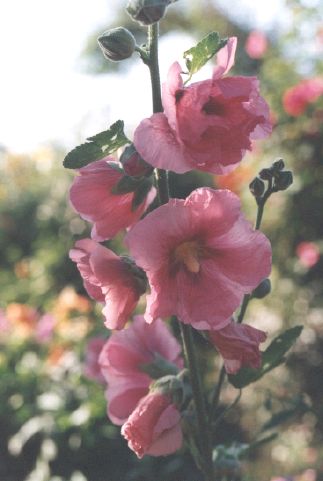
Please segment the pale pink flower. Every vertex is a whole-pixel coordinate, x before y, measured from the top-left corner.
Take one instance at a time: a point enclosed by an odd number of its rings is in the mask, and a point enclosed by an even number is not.
[[[254,30],[250,32],[246,41],[245,48],[246,51],[249,56],[254,59],[258,59],[263,57],[268,47],[268,41],[264,33],[260,31]]]
[[[182,442],[182,433],[180,423],[180,413],[174,404],[172,404],[168,396],[155,392],[151,392],[141,400],[137,406],[121,429],[121,434],[127,439],[129,448],[133,450],[140,459],[147,454],[154,456],[164,456],[172,453],[180,449]]]
[[[72,205],[82,218],[93,223],[91,237],[97,241],[103,241],[114,237],[119,231],[129,227],[139,220],[142,215],[154,198],[156,193],[153,187],[149,194],[138,207],[134,209],[132,205],[134,197],[134,193],[118,194],[113,193],[112,191],[124,174],[117,169],[112,157],[106,157],[105,159],[94,162],[78,170],[80,175],[76,176],[70,190],[70,200]]]
[[[305,267],[310,268],[314,266],[318,261],[320,257],[320,252],[318,247],[315,243],[311,242],[307,242],[306,241],[299,243],[296,249],[296,253],[298,257],[301,264]]]
[[[268,239],[260,232],[254,230],[241,214],[239,197],[227,190],[213,190],[209,188],[200,188],[191,193],[185,200],[174,199],[150,213],[133,227],[126,237],[126,242],[137,264],[145,270],[151,287],[151,293],[147,298],[146,321],[150,323],[157,317],[178,316],[181,321],[202,330],[220,329],[229,323],[230,316],[240,304],[244,294],[251,292],[264,278],[268,277],[271,267],[271,248]]]
[[[283,106],[285,111],[292,116],[296,117],[302,115],[305,111],[309,104],[317,101],[319,97],[323,95],[323,77],[318,77],[316,78],[308,79],[302,81],[296,85],[286,90],[283,96]]]
[[[180,356],[181,348],[175,337],[171,334],[166,325],[161,319],[157,319],[155,323],[151,325],[145,323],[143,316],[135,316],[134,320],[128,329],[113,333],[106,343],[100,355],[99,360],[102,372],[108,385],[106,395],[108,402],[108,415],[112,422],[119,425],[123,424],[134,409],[141,398],[147,395],[152,378],[143,370],[143,366],[154,362],[158,356],[169,362],[179,369],[183,368],[183,361]]]
[[[56,326],[56,321],[55,317],[51,314],[47,313],[42,316],[37,322],[34,335],[38,343],[44,343],[49,342],[52,338],[54,334],[55,324]]]
[[[125,258],[119,257],[110,250],[90,239],[84,239],[76,242],[75,247],[71,249],[69,254],[71,259],[76,263],[84,282],[84,286],[90,296],[99,302],[106,304],[103,310],[105,318],[105,325],[110,329],[122,329],[136,306],[141,295],[145,292],[146,286],[146,282],[143,273],[133,264]]]
[[[225,368],[228,374],[235,374],[241,367],[245,367],[259,368],[261,364],[261,354],[259,350],[259,343],[266,341],[266,333],[251,326],[244,324],[237,324],[231,320],[229,324],[223,328],[219,330],[209,332],[209,337],[216,348],[223,358]]]
[[[85,376],[93,380],[101,383],[105,383],[104,377],[101,371],[101,367],[99,363],[99,357],[102,350],[107,340],[101,337],[97,336],[90,339],[87,343],[85,350],[84,370],[83,371]]]
[[[246,151],[251,149],[251,140],[266,137],[271,131],[268,106],[259,93],[259,83],[255,77],[223,77],[233,65],[236,46],[236,38],[232,37],[224,48],[217,54],[217,65],[214,70],[212,79],[190,84],[185,88],[181,75],[181,67],[176,61],[170,68],[167,81],[163,86],[163,101],[164,113],[157,113],[141,122],[134,134],[134,143],[137,150],[146,161],[155,167],[171,170],[178,173],[182,173],[195,169],[220,174],[228,173],[241,161]]]

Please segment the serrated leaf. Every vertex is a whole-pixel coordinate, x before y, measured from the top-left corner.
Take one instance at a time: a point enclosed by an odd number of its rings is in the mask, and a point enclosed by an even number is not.
[[[107,130],[88,138],[86,143],[79,145],[66,155],[63,164],[65,168],[78,169],[83,167],[93,162],[101,159],[116,151],[117,149],[130,142],[124,133],[124,121],[118,120]]]
[[[235,375],[229,375],[228,377],[231,384],[235,387],[240,389],[258,380],[265,375],[265,374],[281,364],[285,361],[285,355],[295,342],[302,332],[303,326],[296,326],[286,331],[274,339],[265,352],[262,353],[262,364],[259,369],[249,368],[243,368]]]
[[[216,53],[226,45],[228,39],[221,39],[217,32],[211,32],[205,37],[194,47],[184,52],[183,56],[186,62],[186,66],[188,70],[189,74],[189,80],[193,74],[200,70]]]

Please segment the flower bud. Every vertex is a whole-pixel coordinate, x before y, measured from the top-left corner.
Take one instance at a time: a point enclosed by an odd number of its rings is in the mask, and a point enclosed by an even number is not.
[[[136,147],[132,144],[127,146],[121,156],[120,161],[123,166],[125,172],[128,176],[135,177],[142,177],[147,175],[150,176],[153,170],[153,167],[146,163],[142,158],[135,148]]]
[[[259,177],[264,180],[268,180],[272,179],[273,175],[273,173],[271,169],[269,168],[263,168],[259,173]]]
[[[279,159],[272,164],[272,168],[275,172],[282,171],[284,169],[285,165],[284,161],[282,160],[284,159]]]
[[[258,177],[257,177],[253,179],[253,180],[249,185],[249,189],[252,194],[255,198],[261,198],[265,190],[265,185],[263,181]]]
[[[261,299],[267,296],[271,291],[271,283],[270,279],[267,278],[262,281],[252,293],[252,297],[254,298]]]
[[[275,181],[274,187],[276,191],[280,191],[285,190],[293,183],[293,176],[291,171],[282,171],[276,176]]]
[[[175,0],[129,0],[126,10],[133,20],[137,21],[143,25],[150,25],[157,22],[162,19],[165,13],[167,6]]]
[[[120,61],[131,57],[135,50],[136,42],[134,37],[131,32],[126,29],[122,27],[118,27],[104,32],[98,39],[98,43],[102,51],[105,58],[112,61]]]

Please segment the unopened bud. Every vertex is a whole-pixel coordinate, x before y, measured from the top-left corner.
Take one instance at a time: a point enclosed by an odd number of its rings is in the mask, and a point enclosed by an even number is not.
[[[257,177],[253,179],[253,180],[249,185],[249,187],[250,191],[255,198],[261,198],[265,190],[265,185],[263,181],[258,177]]]
[[[279,159],[272,164],[272,168],[275,172],[279,171],[282,171],[284,169],[285,165],[284,161],[282,160],[284,159]]]
[[[261,299],[267,296],[271,291],[271,283],[270,279],[267,278],[262,281],[252,293],[252,297],[257,299]]]
[[[263,168],[259,173],[259,177],[264,180],[268,180],[272,179],[273,175],[273,174],[272,170],[268,168]]]
[[[118,27],[104,32],[98,39],[98,43],[102,51],[105,58],[112,61],[120,61],[131,57],[135,50],[136,42],[134,37],[131,32],[126,29],[122,27]]]
[[[153,167],[145,162],[135,148],[136,147],[132,144],[127,146],[121,156],[120,161],[123,166],[125,172],[128,176],[135,177],[140,177],[152,175]]]
[[[165,14],[167,6],[175,0],[130,0],[126,8],[127,12],[131,16],[133,20],[137,21],[143,25],[150,25],[157,22],[162,19]]]
[[[162,394],[167,395],[171,398],[173,403],[179,408],[180,408],[186,403],[187,399],[191,397],[191,388],[188,376],[185,369],[176,375],[166,375],[151,383],[149,388],[151,392],[158,392]]]
[[[280,191],[285,190],[293,183],[293,176],[291,171],[282,171],[276,176],[275,181],[274,187],[276,191]]]

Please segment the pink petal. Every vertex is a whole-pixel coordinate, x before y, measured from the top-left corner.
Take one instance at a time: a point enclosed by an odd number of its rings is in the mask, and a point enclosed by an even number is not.
[[[161,113],[157,113],[148,119],[144,119],[139,125],[135,131],[134,136],[134,145],[144,160],[156,168],[161,168],[167,170],[171,170],[178,173],[183,173],[193,169],[192,164],[193,160],[190,156],[177,140],[176,135],[169,125],[165,114]]]
[[[235,55],[237,44],[237,37],[230,37],[225,47],[220,50],[217,55],[217,64],[213,72],[213,79],[217,79],[221,77],[227,73],[231,68],[234,64]]]

